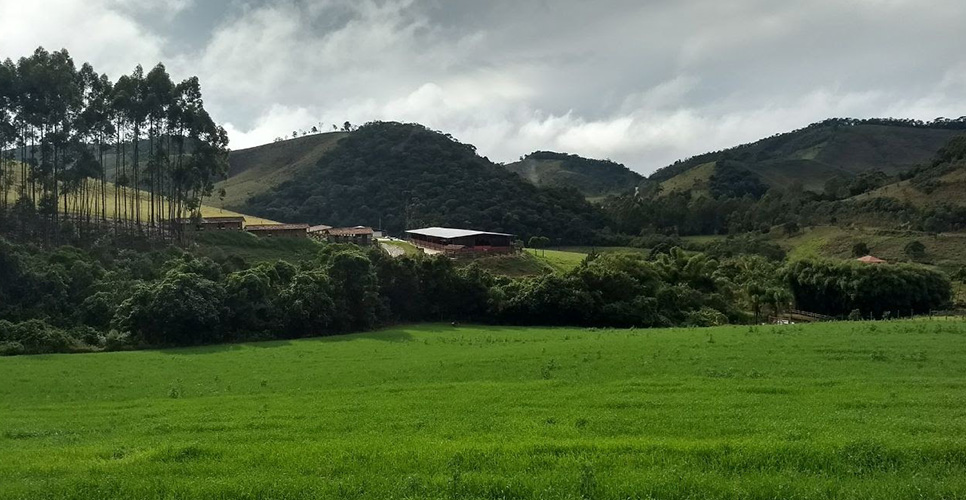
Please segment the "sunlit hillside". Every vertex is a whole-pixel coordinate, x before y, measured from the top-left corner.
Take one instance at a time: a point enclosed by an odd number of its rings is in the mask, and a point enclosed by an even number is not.
[[[137,208],[133,207],[134,194],[129,190],[125,193],[127,202],[124,206],[116,206],[114,200],[118,188],[112,183],[107,183],[105,193],[107,218],[118,220],[134,220]],[[275,222],[267,219],[242,214],[204,203],[201,210],[203,217],[244,216],[247,224],[269,224]],[[94,199],[97,197],[89,197],[88,205],[82,205],[82,199],[74,194],[69,194],[67,198],[67,212],[72,213],[88,213],[96,214],[101,213],[100,204]],[[8,200],[11,205],[18,199],[19,187],[22,183],[20,168],[14,163],[9,163],[5,168],[8,173],[12,173],[12,182],[8,187],[7,192]],[[138,204],[142,220],[147,220],[150,215],[149,193],[141,191],[137,195],[140,200]],[[58,201],[59,211],[64,212],[64,200],[62,196]]]

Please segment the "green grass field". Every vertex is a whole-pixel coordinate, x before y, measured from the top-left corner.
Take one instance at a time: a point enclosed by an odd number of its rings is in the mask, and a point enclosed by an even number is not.
[[[212,231],[208,232],[189,233],[187,237],[193,245],[193,249],[196,254],[213,258],[218,258],[230,255],[240,257],[250,263],[271,262],[278,260],[286,260],[294,263],[315,257],[322,248],[322,244],[310,238],[272,238],[260,237],[243,231]]]
[[[425,325],[343,337],[176,350],[0,358],[0,498],[412,498],[594,498],[598,499],[771,498],[964,498],[966,485],[966,323],[953,321],[820,324],[805,326],[613,331]]]
[[[583,262],[588,253],[570,251],[543,249],[526,249],[526,251],[555,270],[565,272],[573,269]]]
[[[457,261],[457,265],[466,266],[474,264],[496,275],[514,277],[539,276],[553,271],[551,265],[544,260],[529,253],[524,252],[516,255],[502,255],[469,259],[462,259]]]

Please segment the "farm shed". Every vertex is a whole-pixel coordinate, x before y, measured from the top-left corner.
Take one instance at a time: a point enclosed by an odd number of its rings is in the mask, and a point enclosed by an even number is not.
[[[322,237],[327,230],[332,229],[332,226],[324,225],[315,225],[308,228],[308,232],[311,236],[318,237]]]
[[[229,216],[227,217],[210,217],[197,219],[191,218],[178,220],[184,230],[206,231],[228,230],[239,231],[244,229],[245,218],[240,216]]]
[[[422,229],[410,230],[406,232],[411,243],[426,251],[454,256],[484,254],[482,255],[501,254],[509,254],[514,252],[513,241],[514,235],[503,233],[451,228],[432,227]]]
[[[265,225],[250,225],[245,229],[251,233],[261,237],[303,238],[307,238],[309,226],[306,224],[267,224]]]
[[[330,228],[321,232],[323,238],[332,243],[351,243],[364,246],[372,244],[374,232],[371,227],[359,226],[354,227],[342,228]]]

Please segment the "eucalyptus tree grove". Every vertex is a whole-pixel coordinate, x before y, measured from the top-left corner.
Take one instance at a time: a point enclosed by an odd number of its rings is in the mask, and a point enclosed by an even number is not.
[[[3,153],[0,174],[0,222],[18,220],[23,230],[48,236],[61,218],[70,220],[80,233],[109,222],[118,228],[129,228],[161,234],[171,222],[196,212],[227,168],[227,134],[205,111],[198,79],[193,77],[175,84],[162,63],[145,73],[141,66],[113,81],[86,63],[78,69],[66,49],[51,53],[39,47],[34,53],[15,62],[7,58],[0,66],[0,149]]]

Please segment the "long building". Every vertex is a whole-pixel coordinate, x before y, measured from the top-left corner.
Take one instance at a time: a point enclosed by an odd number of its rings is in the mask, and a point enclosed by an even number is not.
[[[309,225],[305,224],[262,224],[258,225],[248,225],[245,230],[248,232],[261,237],[292,238],[306,238],[308,234]]]
[[[515,251],[513,244],[514,235],[505,233],[489,232],[475,230],[435,227],[405,231],[411,243],[429,253],[441,253],[453,256],[468,255],[509,254]]]

